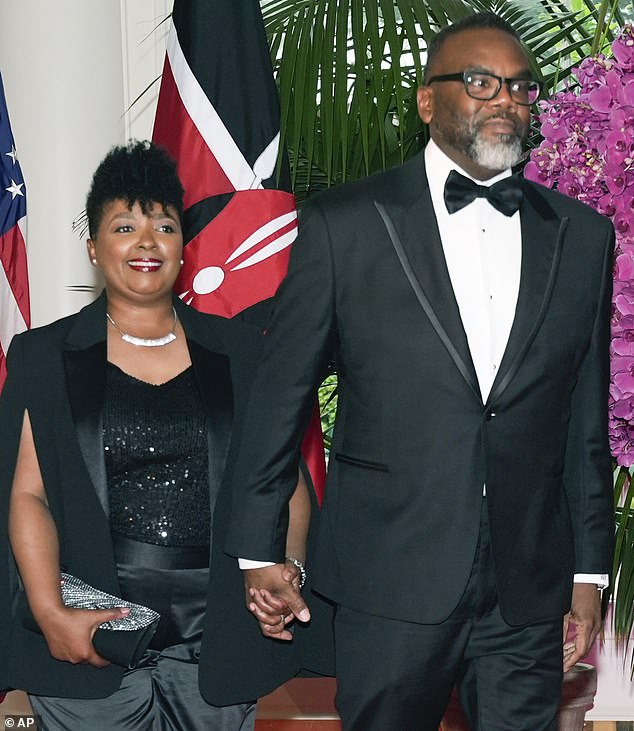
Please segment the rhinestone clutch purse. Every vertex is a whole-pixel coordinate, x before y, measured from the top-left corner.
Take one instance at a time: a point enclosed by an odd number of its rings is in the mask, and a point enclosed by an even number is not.
[[[146,628],[160,620],[160,615],[150,608],[121,599],[97,589],[78,578],[66,573],[61,573],[61,589],[63,602],[67,607],[79,609],[111,609],[125,607],[130,608],[130,612],[126,617],[102,623],[99,628],[104,630],[121,631],[134,631]]]
[[[96,651],[101,657],[125,668],[132,668],[136,666],[147,648],[158,626],[160,615],[150,608],[124,600],[95,588],[73,575],[61,573],[61,591],[64,604],[69,608],[96,610],[130,607],[128,616],[102,623],[93,636],[92,643]],[[23,625],[27,629],[41,634],[41,630],[34,619],[25,596],[23,594]]]

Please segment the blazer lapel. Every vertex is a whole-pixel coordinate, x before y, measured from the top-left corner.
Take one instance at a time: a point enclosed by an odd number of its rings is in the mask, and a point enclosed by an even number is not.
[[[109,516],[109,507],[107,481],[103,448],[102,421],[102,406],[104,398],[107,354],[105,323],[105,298],[103,294],[97,301],[80,312],[75,325],[69,334],[63,356],[67,387],[72,415],[82,456],[97,495],[105,514]]]
[[[443,251],[421,155],[402,167],[404,181],[402,192],[407,191],[402,201],[375,201],[375,205],[382,219],[395,252],[421,307],[462,376],[477,399],[481,401],[481,395],[466,336],[453,290]],[[417,192],[413,199],[412,190]]]
[[[542,323],[550,301],[560,259],[563,240],[569,219],[559,217],[535,189],[524,182],[525,198],[520,211],[522,240],[521,277],[515,316],[504,355],[487,401],[487,405],[498,399],[516,374]]]
[[[210,351],[193,340],[188,340],[188,346],[206,418],[209,462],[209,487],[212,515],[216,500],[223,478],[232,432],[234,407],[232,386],[228,355]]]
[[[233,429],[234,415],[234,400],[229,356],[222,352],[224,348],[216,340],[211,324],[207,321],[202,325],[199,313],[175,298],[174,303],[178,316],[187,334],[189,351],[206,418],[209,462],[209,488],[211,513],[213,516],[216,502],[223,478]]]

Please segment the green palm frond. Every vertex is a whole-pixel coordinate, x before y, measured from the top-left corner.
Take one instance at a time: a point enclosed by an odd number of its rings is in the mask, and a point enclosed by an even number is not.
[[[493,10],[516,27],[528,48],[534,73],[541,75],[548,91],[565,80],[576,63],[591,52],[602,11],[589,0],[576,0],[576,8],[559,0],[369,0],[262,0],[262,10],[272,52],[274,68],[280,91],[283,137],[290,152],[293,185],[300,199],[321,188],[324,181],[329,185],[391,167],[418,152],[425,140],[425,132],[416,112],[415,93],[422,77],[427,41],[442,27],[476,10]],[[622,19],[612,0],[604,11],[617,22]],[[602,32],[603,43],[611,39],[610,28]]]
[[[616,636],[627,651],[634,623],[634,468],[621,467],[615,470],[615,509],[616,519],[615,552],[612,573],[612,585],[610,597],[613,601],[613,626]],[[634,680],[634,660],[630,673]]]

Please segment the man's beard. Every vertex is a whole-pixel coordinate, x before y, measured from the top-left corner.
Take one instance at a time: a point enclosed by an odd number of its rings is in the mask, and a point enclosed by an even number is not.
[[[498,172],[511,168],[521,159],[524,133],[522,129],[517,127],[515,133],[498,135],[496,142],[484,138],[481,128],[486,120],[478,122],[473,120],[468,120],[455,112],[450,116],[453,124],[443,131],[443,136],[454,149],[462,150],[466,156],[481,167]]]
[[[483,139],[478,129],[466,149],[467,156],[479,165],[485,168],[498,171],[506,170],[514,165],[521,159],[522,151],[522,140],[516,135],[501,135],[498,142],[493,142]]]

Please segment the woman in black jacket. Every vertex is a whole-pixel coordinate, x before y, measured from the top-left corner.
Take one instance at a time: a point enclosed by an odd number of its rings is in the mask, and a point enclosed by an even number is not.
[[[260,332],[246,323],[197,313],[173,296],[172,289],[182,262],[182,189],[173,163],[157,146],[138,142],[113,149],[97,169],[87,203],[89,260],[104,274],[105,291],[79,313],[16,337],[8,354],[8,377],[0,404],[0,516],[9,513],[9,573],[2,571],[7,590],[0,599],[0,617],[8,646],[1,663],[0,683],[28,691],[34,709],[49,729],[223,729],[234,731],[254,728],[255,699],[295,674],[301,664],[298,643],[279,643],[264,637],[244,607],[244,587],[236,560],[223,552],[224,534],[231,501],[230,479],[240,428],[239,417],[260,348]],[[137,667],[125,669],[100,656],[90,640],[101,623],[126,617],[127,609],[74,609],[63,605],[60,589],[61,570],[115,596],[155,609],[162,616],[155,635]],[[292,509],[288,554],[302,562],[310,505],[306,483],[300,478]],[[276,609],[275,622],[287,622],[286,612]],[[288,571],[298,582],[298,570],[289,562]],[[31,613],[40,633],[25,619]]]

